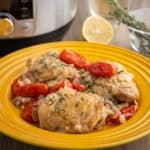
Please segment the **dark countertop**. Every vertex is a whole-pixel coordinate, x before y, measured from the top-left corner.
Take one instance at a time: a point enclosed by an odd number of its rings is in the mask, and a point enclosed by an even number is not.
[[[78,10],[77,14],[70,27],[65,33],[61,39],[61,40],[66,41],[66,40],[68,41],[75,40],[79,41],[83,40],[81,33],[81,27],[83,22],[86,17],[90,15],[89,12],[87,5],[87,1],[85,0],[81,0],[83,1],[77,0],[80,1],[80,5],[78,5]],[[43,148],[41,148],[30,145],[17,141],[6,136],[2,134],[0,134],[0,150],[43,150]],[[143,138],[128,144],[121,146],[113,148],[107,149],[110,150],[150,150],[150,136],[147,136]],[[130,48],[130,45],[126,44],[128,42],[126,42],[124,46],[125,47]],[[117,45],[121,45],[123,43],[119,41],[118,40]],[[61,38],[56,38],[56,41]]]

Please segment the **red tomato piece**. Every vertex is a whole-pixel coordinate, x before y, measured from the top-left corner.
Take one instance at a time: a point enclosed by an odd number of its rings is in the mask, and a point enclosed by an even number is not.
[[[37,102],[37,100],[36,99],[32,99],[31,101],[27,103],[21,112],[21,115],[22,119],[23,119],[28,122],[30,123],[34,123],[34,121],[32,115],[32,111],[33,107]]]
[[[22,95],[21,96],[35,97],[38,96],[43,95],[47,95],[48,93],[48,86],[47,85],[42,83],[37,83],[35,84],[33,83],[29,84],[27,84],[22,86],[21,89],[22,87]]]
[[[17,96],[32,97],[36,97],[42,95],[47,95],[48,93],[48,86],[46,84],[40,83],[34,83],[26,84],[22,86],[20,86],[18,80],[19,82],[19,78],[18,78],[16,79],[15,79],[12,85],[12,90],[13,96]]]
[[[121,124],[120,119],[119,121],[119,116],[114,116],[116,117],[112,116],[107,116],[106,120],[105,121],[107,125],[117,125]]]
[[[81,92],[85,90],[87,88],[82,84],[80,83],[80,79],[78,78],[74,78],[72,81],[72,87],[78,91],[82,91]]]
[[[130,105],[121,109],[122,116],[123,114],[124,116],[127,120],[131,118],[137,111],[137,105],[135,104],[130,104]]]
[[[120,110],[122,115],[124,116],[126,120],[130,119],[137,111],[137,105],[135,104],[130,104],[129,106],[125,107]],[[106,119],[106,124],[110,125],[115,124],[113,125],[117,125],[121,124],[120,119],[119,121],[120,116],[108,116]]]
[[[50,88],[49,89],[49,93],[55,92],[59,90],[59,89],[64,87],[65,86],[65,82],[63,81],[64,80],[60,81],[56,84]]]
[[[111,77],[117,73],[117,69],[111,64],[104,62],[99,62],[89,65],[88,71],[92,74],[90,75],[92,75],[96,77]]]
[[[71,88],[72,88],[72,83],[70,81],[66,80],[67,81],[61,80],[63,81],[60,81],[56,84],[53,86],[49,88],[49,93],[52,93],[58,91],[59,89],[65,87],[63,86],[67,86]]]
[[[87,69],[89,65],[89,62],[82,56],[77,53],[67,50],[63,50],[60,55],[60,59],[66,63],[69,64],[75,64],[73,65],[77,68],[82,68]]]

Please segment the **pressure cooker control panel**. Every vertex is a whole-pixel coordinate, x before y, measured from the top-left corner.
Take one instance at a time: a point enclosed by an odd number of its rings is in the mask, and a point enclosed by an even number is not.
[[[1,2],[0,3],[0,38],[17,38],[31,36],[33,32],[34,19],[33,18],[33,0],[5,0]]]

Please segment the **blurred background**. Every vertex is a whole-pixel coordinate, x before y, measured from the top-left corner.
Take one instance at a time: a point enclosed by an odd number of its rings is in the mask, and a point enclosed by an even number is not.
[[[118,7],[115,6],[117,9],[116,14],[110,14],[114,9],[114,5],[113,6],[108,2],[112,1],[115,2],[115,0],[63,0],[43,0],[45,1],[37,0],[1,0],[0,5],[0,50],[1,48],[0,57],[15,50],[28,46],[40,43],[55,41],[73,41],[83,41],[84,39],[82,35],[82,27],[85,20],[88,16],[93,15],[99,15],[105,17],[108,21],[112,23],[114,31],[113,39],[110,44],[116,45],[137,51],[146,56],[150,57],[150,32],[146,30],[145,32],[142,27],[133,19],[129,18],[124,12],[118,11]],[[150,21],[150,0],[119,0],[121,7],[127,9],[127,15],[130,14],[134,15],[137,20],[149,25]],[[122,20],[122,15],[126,19]],[[125,24],[129,25],[130,27],[129,29]],[[138,26],[138,29],[134,28]]]

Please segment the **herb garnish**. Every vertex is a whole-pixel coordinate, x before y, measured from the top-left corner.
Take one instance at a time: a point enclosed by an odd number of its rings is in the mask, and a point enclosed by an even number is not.
[[[125,71],[123,70],[119,70],[121,71],[117,72],[117,74],[123,73]]]
[[[47,68],[48,67],[44,57],[43,57],[39,60],[39,64],[44,67]]]
[[[134,28],[135,29],[140,30],[144,32],[150,32],[150,28],[145,25],[144,23],[137,20],[136,19],[134,16],[130,15],[127,9],[123,8],[120,4],[118,0],[109,0],[110,2],[111,5],[112,3],[114,10],[112,14],[112,17],[114,17],[120,22],[124,23],[130,27]],[[149,49],[150,45],[150,35],[146,35],[141,33],[135,32],[135,33],[140,39],[140,47],[144,50],[145,50]],[[144,42],[145,41],[147,42]]]

